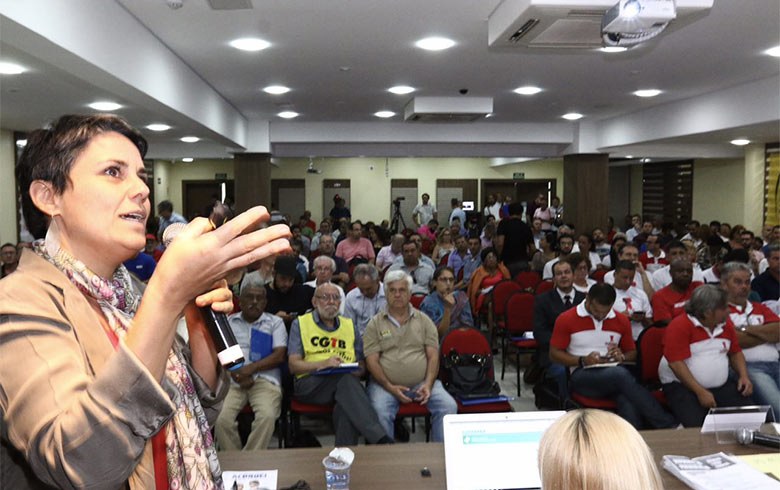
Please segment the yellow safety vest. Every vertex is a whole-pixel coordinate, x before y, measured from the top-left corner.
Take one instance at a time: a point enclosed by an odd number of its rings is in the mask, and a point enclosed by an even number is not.
[[[353,363],[358,361],[355,351],[355,333],[353,323],[349,318],[339,316],[339,328],[332,332],[323,329],[315,322],[312,312],[298,317],[301,338],[304,354],[304,360],[308,362],[316,362],[324,360],[336,355],[340,357],[344,363]],[[300,374],[298,378],[305,376],[307,374]]]

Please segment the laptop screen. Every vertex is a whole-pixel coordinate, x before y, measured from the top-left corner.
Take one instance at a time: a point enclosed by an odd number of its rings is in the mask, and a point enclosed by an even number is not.
[[[564,411],[528,412],[448,415],[444,419],[444,437],[447,490],[517,489],[537,488],[541,486],[537,462],[538,444],[544,432]]]

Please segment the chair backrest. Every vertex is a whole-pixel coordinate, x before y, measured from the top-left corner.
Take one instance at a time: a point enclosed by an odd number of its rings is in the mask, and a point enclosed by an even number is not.
[[[469,327],[463,327],[449,331],[442,340],[440,348],[440,352],[442,356],[446,356],[454,349],[461,354],[475,354],[484,355],[492,357],[492,350],[486,337],[478,329]],[[446,369],[440,369],[439,373],[439,377],[443,382],[448,380],[446,378]],[[494,373],[492,363],[488,373],[491,380],[494,379]],[[444,365],[442,357],[441,365]]]
[[[658,367],[663,355],[663,340],[666,330],[664,327],[651,326],[645,329],[640,335],[637,341],[638,347],[638,361],[640,369],[641,380],[645,383],[650,384],[655,384],[660,383],[658,376]]]
[[[426,294],[422,293],[414,293],[411,297],[410,301],[413,307],[417,309],[419,309],[423,301],[427,296]]]
[[[590,276],[590,278],[594,280],[598,283],[603,283],[604,281],[604,277],[608,271],[605,269],[597,269],[597,270],[593,272]]]
[[[514,277],[514,281],[518,283],[524,291],[529,292],[534,292],[536,287],[542,280],[541,276],[538,272],[534,271],[524,271],[519,273]]]
[[[505,313],[506,321],[506,328],[509,336],[518,335],[528,331],[533,331],[533,315],[535,299],[535,295],[524,291],[518,291],[509,296],[506,303],[506,309]]]
[[[552,280],[544,280],[538,284],[535,290],[535,294],[538,295],[551,290],[554,288],[554,284]]]
[[[520,285],[511,280],[502,280],[495,285],[492,291],[492,305],[495,318],[501,318],[505,313],[506,301],[511,294],[521,289]]]

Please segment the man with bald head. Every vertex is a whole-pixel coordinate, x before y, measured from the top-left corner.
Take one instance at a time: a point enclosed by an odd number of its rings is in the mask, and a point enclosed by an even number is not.
[[[378,253],[376,259],[376,266],[381,271],[392,265],[395,259],[402,256],[402,247],[405,240],[404,234],[394,234],[389,245],[382,247]]]
[[[335,404],[333,411],[333,422],[336,446],[357,445],[360,434],[370,443],[393,443],[392,439],[386,435],[360,381],[365,369],[361,335],[351,319],[338,315],[341,299],[338,289],[330,282],[317,286],[312,302],[315,310],[295,319],[290,330],[288,346],[288,360],[290,372],[295,376],[294,393],[296,398],[305,403],[324,405]],[[355,369],[341,371],[336,369],[345,364],[355,364]]]
[[[670,272],[672,279],[671,283],[654,294],[651,301],[653,313],[653,318],[656,323],[668,324],[673,318],[684,312],[685,305],[691,297],[694,290],[703,284],[701,282],[693,281],[693,267],[690,261],[686,258],[679,258],[672,261],[670,265]]]

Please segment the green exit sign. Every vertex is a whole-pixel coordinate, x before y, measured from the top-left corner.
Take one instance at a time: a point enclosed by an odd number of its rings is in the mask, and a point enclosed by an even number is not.
[[[525,176],[524,172],[514,172],[513,175],[513,179],[516,180],[521,180],[525,178]]]

